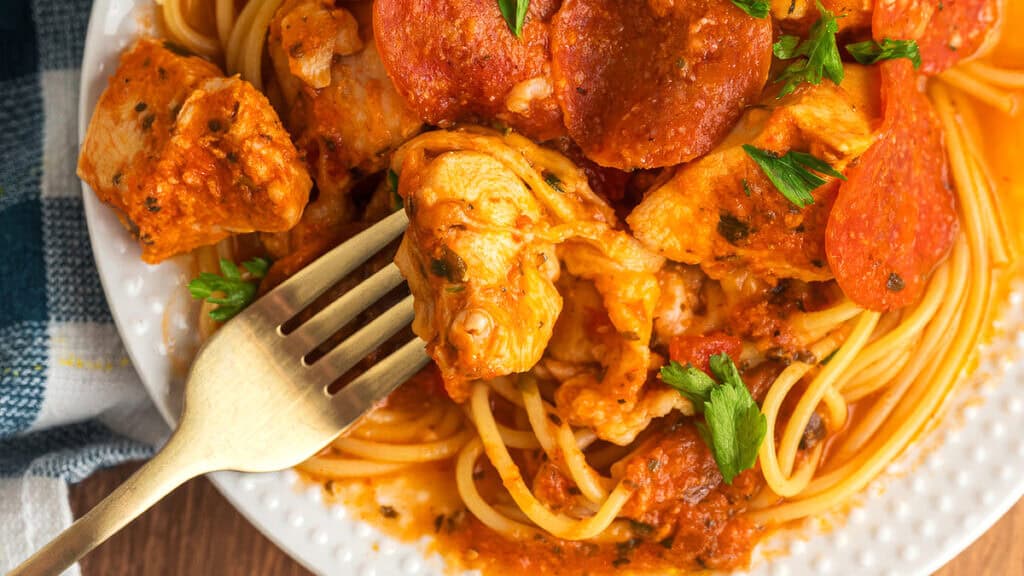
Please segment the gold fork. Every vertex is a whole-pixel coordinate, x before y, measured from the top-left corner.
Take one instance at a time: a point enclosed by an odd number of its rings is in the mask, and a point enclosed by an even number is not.
[[[413,319],[412,296],[408,296],[311,364],[303,359],[362,311],[404,281],[393,262],[351,290],[290,333],[281,328],[334,284],[402,234],[409,220],[401,210],[329,252],[249,306],[215,333],[203,346],[192,365],[186,386],[184,409],[178,427],[160,452],[99,504],[9,574],[13,576],[57,575],[186,481],[201,474],[221,470],[267,472],[294,466],[322,449],[427,362],[423,341],[415,338],[353,380],[334,396],[326,388]]]

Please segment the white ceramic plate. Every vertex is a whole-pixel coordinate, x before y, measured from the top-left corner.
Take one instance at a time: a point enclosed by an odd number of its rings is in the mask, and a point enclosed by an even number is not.
[[[1024,344],[1024,287],[1018,285],[1005,309],[995,341],[983,351],[983,364],[969,385],[963,386],[947,416],[863,492],[845,513],[807,522],[803,529],[778,535],[758,548],[750,574],[792,576],[829,574],[859,576],[864,574],[925,575],[937,569],[976,539],[1024,494],[1024,438],[1018,432],[1024,420]],[[315,572],[326,574],[440,574],[444,570],[440,559],[424,557],[421,546],[397,542],[350,516],[342,506],[324,504],[318,487],[303,486],[292,471],[258,475],[225,472],[210,475],[217,487],[254,525],[297,560]],[[140,259],[140,251],[113,214],[83,185],[84,200],[93,251],[110,307],[131,358],[155,404],[168,422],[173,422],[180,402],[181,368],[176,366],[164,340],[165,332],[180,340],[189,334],[189,313],[184,287],[187,277],[176,262],[147,267]],[[95,0],[82,65],[79,131],[83,135],[93,108],[117,62],[118,53],[137,35],[140,21],[152,21],[152,0]]]

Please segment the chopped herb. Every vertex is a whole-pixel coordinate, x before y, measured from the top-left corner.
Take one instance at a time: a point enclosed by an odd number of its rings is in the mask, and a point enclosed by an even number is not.
[[[681,57],[677,58],[676,63],[677,68],[681,69],[685,69],[687,65],[687,62],[685,58]]]
[[[238,267],[230,260],[220,259],[221,274],[204,272],[190,282],[188,288],[193,298],[217,305],[217,307],[209,312],[209,316],[215,320],[223,322],[233,317],[254,300],[258,284],[257,280],[264,277],[269,267],[269,262],[261,258],[254,258],[242,264],[253,280],[244,279]]]
[[[770,151],[761,149],[751,145],[744,145],[743,149],[758,165],[783,196],[800,209],[815,203],[811,192],[827,181],[814,172],[845,180],[845,176],[833,169],[830,165],[808,153],[791,151],[782,156]]]
[[[462,293],[465,289],[465,284],[457,284],[459,285],[454,285],[446,287],[446,292],[451,293]]]
[[[560,193],[564,193],[565,192],[562,181],[554,174],[548,172],[544,174],[544,180],[551,188]]]
[[[392,506],[386,505],[382,505],[379,509],[381,514],[384,518],[393,519],[398,517],[399,513]]]
[[[452,283],[459,283],[463,281],[466,271],[466,266],[464,260],[455,252],[444,246],[440,257],[432,259],[430,270],[433,275],[445,278]]]
[[[142,112],[146,110],[147,106],[148,105],[144,102],[141,101],[136,104],[134,108],[135,112]]]
[[[525,21],[529,6],[529,0],[498,0],[499,9],[509,28],[516,37],[521,37]]]
[[[703,411],[705,421],[698,424],[698,431],[711,450],[725,482],[729,485],[739,473],[752,467],[756,460],[758,451],[767,431],[767,422],[741,378],[735,364],[727,354],[718,354],[710,357],[710,369],[717,382],[708,375],[689,364],[685,368],[674,361],[661,369],[662,380],[674,387],[685,397],[691,401],[698,412]]]
[[[682,365],[675,361],[671,361],[668,365],[664,366],[660,369],[660,376],[663,382],[678,391],[691,402],[697,412],[702,411],[705,403],[709,400],[711,390],[718,385],[708,374],[690,364]]]
[[[880,43],[873,40],[869,40],[846,45],[846,51],[859,63],[869,65],[885,60],[901,58],[908,58],[913,64],[915,69],[920,68],[922,62],[917,42],[913,40],[899,40],[883,39]]]
[[[157,199],[154,197],[148,196],[144,198],[144,203],[147,210],[152,213],[158,213],[161,209]]]
[[[655,527],[652,525],[647,523],[634,520],[629,520],[630,526],[634,534],[641,536],[648,535],[655,531]]]
[[[823,77],[827,77],[838,85],[843,81],[844,73],[841,58],[835,38],[838,31],[838,24],[834,15],[821,4],[819,0],[815,0],[821,17],[812,27],[807,39],[802,41],[795,36],[784,35],[773,45],[773,51],[776,57],[785,61],[800,57],[799,61],[789,64],[775,80],[775,82],[786,82],[777,97],[781,98],[793,92],[798,85],[805,82],[816,85],[820,83]]]
[[[746,179],[742,179],[742,184],[744,192],[747,197],[750,197],[752,193],[749,183]]]
[[[754,18],[763,19],[768,16],[770,7],[768,0],[732,0],[732,3]]]
[[[838,352],[838,349],[836,349],[823,359],[819,364],[823,366],[826,365],[835,357]]]
[[[660,460],[656,458],[649,458],[646,463],[648,471],[653,472],[657,471],[660,467]]]
[[[901,276],[894,272],[889,275],[887,280],[886,287],[889,291],[894,292],[898,292],[902,291],[905,287],[905,283]]]
[[[722,212],[717,227],[717,232],[731,244],[736,245],[746,239],[750,233],[750,225],[735,216],[726,212]]]
[[[113,175],[112,180],[113,185],[116,186],[120,185],[121,182],[123,178],[123,174],[122,172],[118,172]]]
[[[403,198],[398,194],[399,184],[399,178],[397,173],[393,170],[389,169],[386,178],[392,199],[393,210],[401,210],[404,206]]]
[[[151,127],[155,120],[155,114],[148,114],[142,119],[141,127],[143,131],[148,131]]]

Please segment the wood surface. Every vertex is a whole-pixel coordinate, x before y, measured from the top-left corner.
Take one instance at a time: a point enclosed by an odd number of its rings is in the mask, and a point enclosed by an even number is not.
[[[307,571],[277,548],[242,517],[205,478],[190,481],[82,561],[82,576],[160,575],[275,576],[308,575]],[[937,576],[1024,576],[1024,501],[1021,501],[983,537],[939,572]],[[82,483],[71,487],[71,504],[76,517],[92,507],[132,473],[139,465],[128,464],[97,473]]]

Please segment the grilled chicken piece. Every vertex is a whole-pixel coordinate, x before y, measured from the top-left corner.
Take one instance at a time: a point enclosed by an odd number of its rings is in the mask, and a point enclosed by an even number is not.
[[[287,230],[298,221],[312,183],[279,119],[266,98],[251,85],[237,78],[223,78],[215,66],[197,57],[183,55],[152,39],[141,39],[123,56],[119,67],[99,101],[84,142],[77,172],[104,201],[117,209],[125,223],[143,243],[143,260],[153,263],[242,232]]]
[[[469,394],[462,382],[528,371],[542,357],[563,302],[554,285],[560,271],[553,240],[544,237],[550,221],[542,205],[516,175],[497,160],[485,154],[467,151],[446,153],[431,161],[410,158],[402,167],[400,190],[412,219],[396,260],[417,299],[413,331],[429,343],[429,350],[441,368],[451,395],[459,400]]]
[[[449,394],[458,401],[467,398],[472,381],[529,371],[540,361],[554,336],[546,376],[563,382],[555,399],[561,415],[574,425],[591,427],[603,438],[625,444],[653,418],[685,404],[678,393],[659,388],[653,393],[645,389],[651,355],[648,346],[659,289],[656,273],[664,262],[618,228],[613,211],[590,189],[584,172],[556,152],[542,149],[522,136],[478,130],[432,132],[419,136],[398,151],[394,163],[410,224],[396,260],[415,296],[416,314],[413,330],[428,343],[428,351],[440,367]],[[563,315],[565,298],[572,299]]]
[[[331,0],[290,0],[281,6],[270,26],[268,49],[288,112],[285,116],[288,128],[305,156],[319,193],[309,204],[301,221],[289,234],[265,239],[265,243],[275,256],[283,256],[297,246],[332,234],[331,230],[339,224],[355,220],[359,216],[351,195],[352,188],[362,177],[384,170],[394,149],[421,130],[422,122],[407,107],[388,78],[374,42],[370,6],[365,3],[346,3],[348,9],[336,8]],[[304,34],[305,27],[315,27],[315,33]]]
[[[636,237],[651,249],[675,261],[699,265],[710,277],[719,279],[744,270],[764,279],[795,278],[807,281],[822,281],[832,278],[825,255],[824,232],[838,184],[834,180],[813,191],[815,203],[801,210],[784,198],[740,145],[747,143],[782,155],[792,150],[810,153],[841,171],[871,145],[880,114],[878,72],[858,65],[848,65],[842,89],[826,81],[818,86],[806,85],[790,96],[779,101],[771,94],[762,107],[748,111],[723,145],[699,160],[681,167],[667,183],[650,193],[627,219]]]

